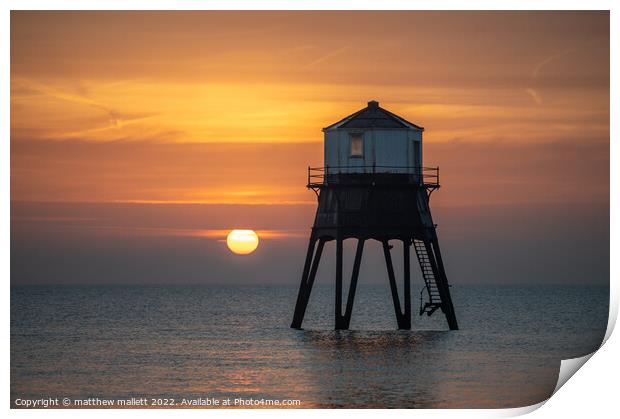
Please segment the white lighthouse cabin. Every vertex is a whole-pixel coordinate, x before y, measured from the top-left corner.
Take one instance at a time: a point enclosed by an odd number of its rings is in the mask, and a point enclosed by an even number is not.
[[[367,107],[323,129],[324,135],[324,161],[325,169],[329,174],[346,173],[418,173],[422,165],[422,135],[424,128],[410,122],[380,107],[378,101],[369,101]]]

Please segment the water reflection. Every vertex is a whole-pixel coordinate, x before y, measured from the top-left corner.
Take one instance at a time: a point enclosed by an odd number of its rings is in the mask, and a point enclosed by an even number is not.
[[[448,334],[443,332],[375,331],[298,331],[295,337],[298,342],[298,349],[306,354],[306,361],[315,367],[311,368],[311,378],[316,384],[312,387],[321,389],[316,399],[326,400],[325,406],[342,407],[346,406],[385,407],[419,407],[431,400],[430,388],[423,385],[424,377],[420,377],[421,370],[418,364],[428,361],[423,354],[432,353],[434,349]]]
[[[292,330],[288,326],[296,291],[295,287],[48,287],[11,290],[11,398],[68,397],[80,398],[185,397],[300,399],[303,407],[514,407],[536,403],[546,398],[555,387],[560,359],[580,356],[595,349],[604,335],[607,317],[608,290],[562,289],[455,289],[454,296],[459,309],[461,331],[396,331],[385,288],[363,290],[351,324],[375,330],[333,331],[331,317],[332,289],[315,289],[308,317],[308,330]],[[581,314],[583,303],[594,308],[588,317]]]

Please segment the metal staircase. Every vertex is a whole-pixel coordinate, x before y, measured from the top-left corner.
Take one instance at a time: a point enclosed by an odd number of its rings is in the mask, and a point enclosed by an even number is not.
[[[419,314],[422,315],[425,313],[430,316],[438,309],[442,308],[442,301],[437,282],[435,272],[436,271],[433,267],[433,263],[429,255],[429,250],[426,243],[421,240],[414,239],[413,242],[414,247],[421,269],[425,284],[420,293],[420,310]],[[424,302],[424,294],[425,290],[428,297],[428,301]]]

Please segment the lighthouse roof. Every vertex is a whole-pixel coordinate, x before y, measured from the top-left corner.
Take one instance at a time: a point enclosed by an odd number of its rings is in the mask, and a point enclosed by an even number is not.
[[[372,100],[368,102],[368,106],[323,129],[325,131],[342,128],[359,129],[377,128],[398,129],[409,129],[424,130],[424,128],[410,122],[399,116],[394,114],[379,106],[379,102]]]

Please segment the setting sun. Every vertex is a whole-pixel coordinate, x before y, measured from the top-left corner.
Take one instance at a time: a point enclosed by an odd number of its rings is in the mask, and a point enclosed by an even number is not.
[[[255,231],[251,230],[245,230],[235,229],[228,234],[226,242],[228,247],[233,253],[241,255],[246,255],[251,253],[255,251],[259,244],[259,240],[258,236]]]

